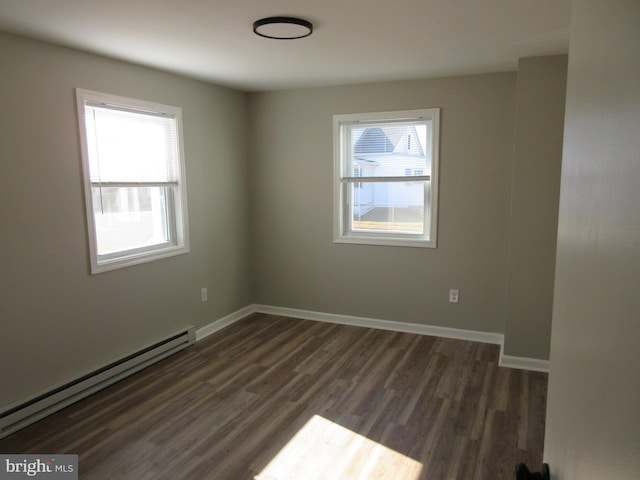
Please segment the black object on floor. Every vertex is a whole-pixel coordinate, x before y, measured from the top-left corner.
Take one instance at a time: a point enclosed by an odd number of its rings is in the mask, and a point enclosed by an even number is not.
[[[523,463],[521,463],[516,465],[515,472],[515,480],[550,480],[550,473],[548,464],[544,463],[540,472],[531,472],[527,466]]]

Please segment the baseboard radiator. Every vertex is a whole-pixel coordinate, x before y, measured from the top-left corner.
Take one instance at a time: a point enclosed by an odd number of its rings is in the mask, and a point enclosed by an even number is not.
[[[140,350],[79,378],[59,386],[43,394],[37,396],[29,400],[10,407],[0,413],[0,439],[78,401],[183,349],[195,343],[195,327],[189,327],[161,341]]]

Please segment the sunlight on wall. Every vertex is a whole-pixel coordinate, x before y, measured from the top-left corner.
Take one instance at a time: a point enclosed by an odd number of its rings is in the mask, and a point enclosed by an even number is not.
[[[420,476],[422,469],[421,463],[322,417],[315,414],[279,452],[260,474],[255,477],[256,480],[309,479],[338,479],[342,480],[353,479],[416,479]]]

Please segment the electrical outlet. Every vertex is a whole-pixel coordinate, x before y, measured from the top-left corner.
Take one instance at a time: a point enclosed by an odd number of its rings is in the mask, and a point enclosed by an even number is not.
[[[458,303],[459,301],[459,290],[457,289],[450,289],[449,296],[449,303]]]
[[[202,288],[201,291],[201,300],[202,302],[206,302],[208,298],[208,295],[207,288]]]

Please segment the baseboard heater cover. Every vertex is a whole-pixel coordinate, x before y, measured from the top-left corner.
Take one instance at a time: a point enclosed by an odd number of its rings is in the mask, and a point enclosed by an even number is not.
[[[52,390],[0,412],[0,438],[7,436],[39,420],[119,381],[195,343],[195,328],[191,326],[165,339],[109,364],[97,370],[57,387]]]

